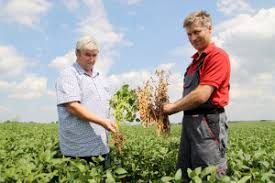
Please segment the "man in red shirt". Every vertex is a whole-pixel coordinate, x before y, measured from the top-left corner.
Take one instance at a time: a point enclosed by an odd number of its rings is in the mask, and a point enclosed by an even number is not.
[[[195,12],[186,17],[183,25],[187,33],[190,42],[197,51],[192,57],[194,59],[187,69],[184,78],[184,89],[182,98],[173,103],[168,103],[163,105],[163,111],[167,114],[172,114],[180,111],[184,111],[183,124],[180,147],[178,156],[177,169],[182,169],[183,179],[188,182],[187,168],[191,168],[213,166],[217,166],[217,179],[226,174],[227,167],[226,154],[228,121],[223,107],[228,104],[229,98],[230,63],[229,58],[225,51],[215,46],[211,39],[212,28],[210,15],[204,11],[199,12]]]

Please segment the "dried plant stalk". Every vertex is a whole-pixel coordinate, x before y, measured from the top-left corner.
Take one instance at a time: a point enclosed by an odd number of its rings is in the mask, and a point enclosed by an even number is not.
[[[138,107],[141,121],[142,125],[146,128],[152,125],[152,124],[156,124],[157,128],[158,135],[169,135],[170,131],[170,125],[169,120],[167,115],[163,113],[162,108],[163,103],[168,102],[168,94],[167,96],[168,88],[168,74],[164,73],[166,72],[162,70],[157,70],[155,73],[155,78],[151,76],[150,80],[145,83],[145,85],[137,90],[138,102]]]
[[[125,140],[123,134],[119,132],[114,133],[112,134],[112,138],[111,145],[112,143],[115,147],[115,148],[118,152],[119,153],[123,152],[122,151],[122,150],[124,143]]]
[[[162,70],[158,71],[157,69],[156,73],[155,73],[158,78],[158,85],[156,89],[155,90],[155,110],[157,114],[158,117],[157,124],[158,133],[164,135],[169,135],[170,131],[170,124],[169,119],[167,115],[163,113],[162,107],[163,103],[165,103],[169,101],[168,92],[168,75]]]
[[[139,88],[137,89],[138,105],[139,113],[141,121],[142,126],[146,128],[150,127],[154,122],[155,117],[154,116],[153,112],[152,99],[152,88],[149,82],[150,81],[147,81],[144,86],[143,88]]]

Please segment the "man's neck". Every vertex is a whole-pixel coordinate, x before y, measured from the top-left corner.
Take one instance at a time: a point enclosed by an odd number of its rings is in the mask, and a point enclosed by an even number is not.
[[[198,55],[200,56],[212,43],[211,41],[201,50],[197,50]]]
[[[78,62],[77,61],[78,64],[84,71],[87,75],[92,76],[93,72],[93,68],[89,69],[87,69],[84,67]]]
[[[198,53],[198,59],[200,57],[203,52],[201,51],[196,52]]]
[[[93,70],[93,68],[89,70],[84,70],[87,75],[92,76]]]

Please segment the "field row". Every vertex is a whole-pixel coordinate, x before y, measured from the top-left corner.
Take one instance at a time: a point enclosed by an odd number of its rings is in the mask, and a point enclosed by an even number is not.
[[[181,125],[173,125],[170,137],[166,139],[156,136],[154,129],[144,129],[140,126],[123,126],[122,130],[126,138],[126,142],[122,153],[118,153],[113,147],[111,152],[112,166],[108,171],[103,171],[100,166],[93,164],[88,164],[82,160],[72,160],[62,157],[58,150],[58,145],[57,124],[11,123],[2,123],[0,127],[0,182],[100,182],[100,180],[105,179],[110,182],[179,182],[180,172],[176,172],[175,167],[181,129]],[[228,176],[224,177],[221,182],[275,182],[275,123],[270,122],[260,122],[258,123],[240,123],[230,124],[229,134],[230,140],[227,154],[229,169]],[[208,180],[208,182],[216,182],[213,168],[203,169],[189,170],[189,174],[193,182],[202,182],[202,180]],[[96,161],[100,161],[99,157]]]

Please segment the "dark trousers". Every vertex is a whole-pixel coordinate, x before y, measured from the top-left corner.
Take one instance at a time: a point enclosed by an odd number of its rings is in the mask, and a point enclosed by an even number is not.
[[[108,170],[106,169],[110,168],[111,164],[111,160],[109,152],[108,154],[100,155],[105,159],[101,162],[98,163],[103,167],[104,170]],[[99,157],[100,156],[95,156],[81,157],[65,156],[66,157],[74,159],[78,158],[81,159],[85,160],[88,163],[97,163],[91,158],[95,157]]]
[[[227,118],[225,113],[217,113],[219,114],[193,115],[185,115],[183,119],[183,125],[177,165],[176,168],[178,169],[182,169],[184,183],[190,181],[187,174],[187,168],[194,169],[198,167],[217,166],[217,178],[222,177],[225,173],[227,169],[226,154],[226,150],[228,134],[227,133],[228,123]]]

